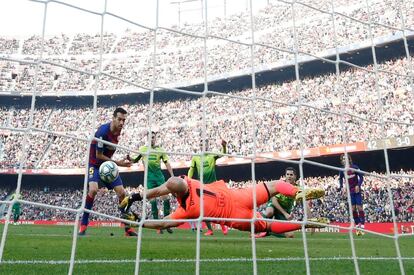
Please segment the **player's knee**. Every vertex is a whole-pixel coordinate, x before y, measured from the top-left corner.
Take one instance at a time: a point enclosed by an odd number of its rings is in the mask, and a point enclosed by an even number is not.
[[[274,214],[272,210],[266,210],[265,215],[266,218],[270,218],[273,217]]]
[[[121,199],[121,200],[125,198],[126,194],[125,190],[121,190],[117,192],[116,192],[119,199]]]
[[[95,198],[96,194],[98,194],[98,189],[94,187],[89,187],[89,191],[88,193],[89,197]]]

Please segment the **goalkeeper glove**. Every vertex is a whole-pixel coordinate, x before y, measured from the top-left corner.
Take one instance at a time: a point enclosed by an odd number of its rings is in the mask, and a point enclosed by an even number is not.
[[[134,193],[124,198],[119,205],[119,210],[120,208],[121,212],[127,213],[130,208],[135,201],[140,201],[142,200],[142,196],[138,193]]]
[[[129,213],[125,213],[121,215],[121,218],[127,220],[135,222],[140,222],[141,219],[139,218],[138,214],[134,213],[135,212],[131,212]],[[135,225],[130,225],[133,226],[137,226]]]

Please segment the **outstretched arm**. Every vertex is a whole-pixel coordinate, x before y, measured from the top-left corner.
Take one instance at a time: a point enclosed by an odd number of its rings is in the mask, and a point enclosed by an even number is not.
[[[165,229],[173,227],[176,227],[182,224],[183,224],[183,222],[169,221],[158,220],[156,221],[149,221],[144,223],[143,226],[144,228],[157,229]],[[167,215],[169,216],[164,217],[164,220],[169,219],[171,219],[171,215]]]
[[[184,179],[177,177],[170,177],[165,183],[160,186],[147,191],[147,199],[149,200],[166,195],[170,194],[171,193],[177,197],[179,197],[183,195],[187,192],[188,188],[187,184]]]

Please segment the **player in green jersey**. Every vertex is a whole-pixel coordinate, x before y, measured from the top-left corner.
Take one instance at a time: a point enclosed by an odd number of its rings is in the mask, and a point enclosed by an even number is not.
[[[169,158],[165,152],[163,148],[157,145],[157,132],[152,132],[151,144],[151,148],[147,146],[141,146],[139,149],[140,154],[136,157],[132,157],[131,160],[135,163],[142,159],[144,163],[148,162],[147,181],[147,188],[152,189],[157,187],[163,184],[165,180],[161,167],[161,161],[164,163],[171,177],[175,176],[174,175],[172,168],[169,162]],[[164,217],[170,215],[170,201],[168,195],[160,198],[163,202],[164,214],[163,212]],[[154,219],[158,219],[158,211],[157,200],[151,200],[151,211]],[[152,151],[147,158],[146,152],[150,149],[153,150]],[[167,233],[172,233],[172,229],[167,229]],[[158,233],[163,234],[162,230],[159,230]]]
[[[203,183],[208,184],[217,181],[216,172],[216,162],[222,155],[227,153],[227,142],[222,139],[221,144],[222,148],[220,154],[214,154],[208,153],[203,156],[203,169],[201,169],[201,164],[202,160],[201,156],[193,156],[191,161],[190,168],[188,172],[188,177],[200,180],[200,174],[203,170]],[[213,235],[213,232],[211,222],[205,222],[209,230],[204,234],[207,236]],[[221,224],[222,231],[224,235],[227,235],[229,229],[223,224]],[[205,151],[209,151],[209,142],[207,139],[205,142]],[[194,224],[190,223],[193,229],[194,229]],[[202,147],[202,140],[200,146]],[[196,176],[194,175],[196,171]]]
[[[291,220],[293,215],[291,215],[294,205],[295,207],[295,200],[289,197],[285,196],[281,194],[277,194],[268,201],[264,215],[265,218],[273,218],[277,220]],[[296,184],[297,178],[297,174],[296,170],[292,167],[285,168],[285,181],[293,185],[298,185]],[[269,233],[278,237],[287,238],[293,238],[294,234],[291,232],[287,232],[283,234],[277,234]],[[256,234],[256,238],[264,237],[270,234],[266,232],[261,232],[263,233]],[[310,215],[309,208],[307,206],[306,210],[309,217]]]
[[[13,218],[13,222],[16,226],[17,225],[21,214],[21,206],[20,202],[15,202],[12,207]],[[11,200],[15,199],[13,198],[19,199],[20,197],[15,193],[11,196]]]

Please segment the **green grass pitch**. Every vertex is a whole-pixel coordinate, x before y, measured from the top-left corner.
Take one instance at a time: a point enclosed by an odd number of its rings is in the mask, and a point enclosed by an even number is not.
[[[10,225],[5,246],[3,261],[0,265],[0,274],[68,274],[73,226],[50,226]],[[124,237],[121,228],[89,228],[87,236],[78,238],[74,274],[134,274],[137,243],[136,238]],[[195,274],[196,242],[196,234],[188,230],[175,230],[173,234],[157,235],[155,231],[143,230],[140,270],[140,274]],[[220,231],[216,231],[214,237],[201,236],[200,266],[200,274],[253,274],[252,251],[252,242],[248,233],[232,230],[224,237]],[[355,269],[348,234],[330,233],[307,234],[308,253],[310,260],[310,270],[312,274],[355,274]],[[296,233],[295,239],[283,239],[272,237],[256,240],[257,266],[258,274],[306,274],[304,245],[301,233]],[[368,234],[360,237],[355,237],[355,245],[361,274],[400,274],[399,264],[396,258],[396,251],[393,239]],[[400,238],[400,247],[406,274],[414,274],[414,235]],[[1,233],[4,227],[0,227]]]

